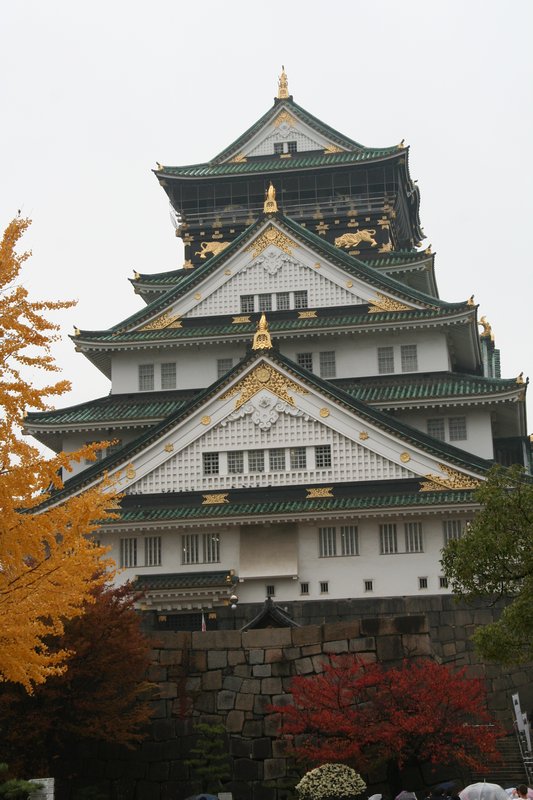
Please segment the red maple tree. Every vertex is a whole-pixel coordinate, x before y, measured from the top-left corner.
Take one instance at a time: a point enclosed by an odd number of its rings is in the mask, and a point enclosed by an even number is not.
[[[363,770],[379,762],[387,762],[390,776],[409,764],[457,765],[476,769],[500,758],[495,745],[502,732],[486,710],[485,691],[481,680],[468,678],[465,669],[455,670],[430,660],[405,660],[400,667],[387,668],[377,663],[368,664],[353,656],[334,657],[319,675],[293,677],[290,688],[294,704],[273,707],[281,716],[281,734],[289,739],[293,754],[306,764],[315,765],[327,762],[342,762]]]

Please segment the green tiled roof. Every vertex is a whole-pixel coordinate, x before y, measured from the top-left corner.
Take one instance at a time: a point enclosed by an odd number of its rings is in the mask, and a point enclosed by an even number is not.
[[[157,590],[174,589],[224,587],[231,589],[234,581],[233,577],[226,571],[219,571],[215,572],[181,573],[140,575],[136,575],[134,585],[135,590]],[[230,578],[229,582],[226,578]]]

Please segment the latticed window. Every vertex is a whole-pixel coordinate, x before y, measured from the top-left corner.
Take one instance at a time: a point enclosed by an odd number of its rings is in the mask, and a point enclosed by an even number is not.
[[[288,142],[287,143],[287,152],[289,153],[293,153],[297,152],[297,141],[290,141]]]
[[[240,474],[244,472],[244,464],[243,451],[233,451],[228,453],[227,457],[228,473],[231,474]]]
[[[320,584],[320,592],[321,594],[325,594],[329,592],[329,582],[327,581],[321,581]]]
[[[307,308],[308,304],[308,294],[306,290],[300,291],[294,291],[294,309],[300,309]]]
[[[412,372],[418,370],[417,351],[417,345],[401,345],[400,351],[401,353],[401,364],[402,372]]]
[[[217,360],[217,378],[221,378],[232,368],[233,364],[233,358],[221,358]]]
[[[444,545],[446,545],[453,540],[457,540],[461,538],[463,534],[463,524],[461,520],[443,520],[443,531]]]
[[[316,468],[330,468],[332,464],[331,455],[331,445],[319,445],[315,447],[315,464]]]
[[[181,536],[182,552],[182,564],[192,564],[199,563],[199,534],[184,534]]]
[[[357,526],[341,526],[340,530],[341,552],[343,556],[347,556],[358,555],[358,531]]]
[[[134,538],[121,538],[120,543],[120,566],[124,568],[137,567],[137,540]]]
[[[324,527],[319,529],[319,557],[331,557],[336,556],[337,552],[336,547],[336,527]]]
[[[447,589],[448,587],[448,580],[446,576],[439,576],[439,588],[443,589]]]
[[[319,353],[320,376],[324,378],[334,378],[336,375],[336,360],[335,351],[326,351]]]
[[[290,296],[289,292],[281,292],[276,294],[276,304],[277,310],[288,310],[290,307]]]
[[[311,372],[312,372],[313,368],[313,355],[309,351],[304,353],[297,353],[296,358],[298,365],[302,367]]]
[[[138,375],[139,391],[150,391],[154,389],[154,364],[141,364],[138,368]]]
[[[392,523],[388,523],[379,525],[380,535],[380,550],[381,554],[392,554],[398,552],[397,541],[397,535],[396,524]]]
[[[428,578],[426,577],[419,577],[418,582],[419,580],[419,589],[427,589],[428,587]]]
[[[278,142],[274,143],[274,154],[282,154],[283,152],[283,142]]]
[[[265,459],[263,450],[249,450],[248,453],[248,472],[264,472]]]
[[[242,295],[240,299],[241,303],[241,313],[254,313],[254,295]]]
[[[144,554],[145,558],[144,560],[145,566],[157,566],[161,565],[161,536],[154,536],[152,537],[145,537],[144,542]]]
[[[290,461],[291,469],[306,469],[306,447],[298,447],[296,448],[290,448]]]
[[[285,462],[285,448],[274,448],[269,451],[269,467],[270,471],[284,471],[286,467]]]
[[[364,591],[367,592],[372,592],[374,588],[374,583],[373,579],[365,579],[364,582]]]
[[[161,363],[161,388],[164,390],[176,389],[176,362],[170,362],[168,363]]]
[[[266,585],[266,593],[267,597],[271,597],[275,596],[275,585],[271,584],[267,584],[269,585]]]
[[[300,584],[300,594],[305,595],[309,594],[309,583],[307,582],[303,582],[301,583]]]
[[[259,294],[258,299],[258,310],[262,312],[268,311],[272,311],[272,298],[271,294]]]
[[[405,549],[407,553],[412,553],[423,552],[422,524],[418,522],[412,522],[408,523],[405,523],[404,530],[405,528]]]
[[[445,441],[445,422],[444,418],[433,418],[427,420],[427,431],[429,435],[441,441]]]
[[[203,453],[203,475],[215,475],[219,474],[219,452],[209,452],[207,453]]]
[[[207,533],[202,535],[203,553],[203,559],[204,563],[214,563],[220,561],[220,537],[216,534]]]
[[[457,417],[450,417],[448,421],[449,435],[450,441],[466,440],[467,438],[466,417],[462,416]]]
[[[394,373],[394,348],[391,346],[377,347],[378,367],[378,373],[383,374]]]

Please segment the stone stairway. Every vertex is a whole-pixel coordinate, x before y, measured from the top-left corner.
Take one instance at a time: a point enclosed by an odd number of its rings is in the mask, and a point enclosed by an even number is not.
[[[522,783],[527,783],[527,777],[516,735],[514,733],[501,738],[498,743],[498,749],[502,756],[501,762],[489,768],[482,773],[472,773],[472,782],[484,781],[495,783],[505,788],[514,787]]]

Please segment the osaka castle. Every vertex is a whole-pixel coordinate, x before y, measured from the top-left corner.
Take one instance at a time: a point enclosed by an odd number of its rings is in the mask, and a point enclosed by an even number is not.
[[[267,598],[285,611],[295,604],[449,593],[440,563],[441,548],[460,535],[476,511],[475,492],[493,463],[530,465],[525,406],[526,383],[521,376],[501,377],[499,355],[489,321],[480,314],[473,297],[450,302],[439,297],[435,275],[435,254],[425,245],[419,215],[419,191],[409,173],[409,148],[402,143],[379,148],[365,146],[328,126],[294,101],[283,69],[272,108],[209,162],[183,166],[158,165],[153,174],[170,200],[177,235],[184,244],[184,264],[172,271],[135,274],[130,284],[139,297],[139,311],[106,330],[76,330],[72,338],[78,352],[111,381],[108,395],[64,409],[28,414],[25,430],[53,450],[72,450],[89,441],[114,441],[96,462],[76,465],[53,503],[94,485],[106,472],[118,482],[124,495],[120,516],[97,533],[121,569],[117,581],[132,581],[143,594],[141,608],[183,629],[201,614],[216,628],[229,605],[257,604],[258,613]]]

